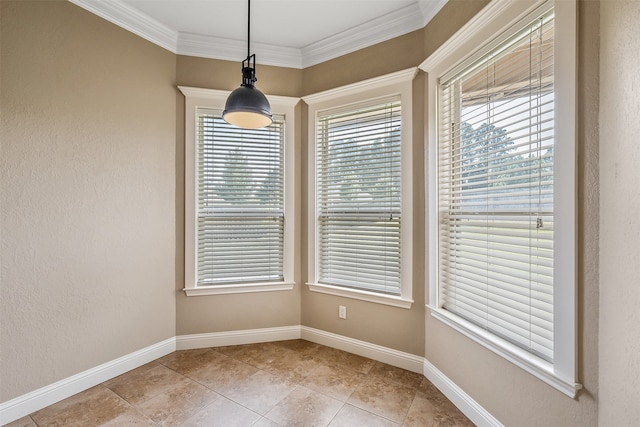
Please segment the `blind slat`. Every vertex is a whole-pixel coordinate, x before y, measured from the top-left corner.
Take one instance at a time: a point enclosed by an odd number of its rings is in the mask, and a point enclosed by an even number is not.
[[[318,116],[317,135],[317,204],[319,281],[323,283],[397,295],[400,295],[400,124],[400,99],[395,97],[387,100],[365,104],[355,107],[351,106],[320,112]]]
[[[542,358],[553,361],[553,239],[554,157],[553,16],[551,12],[530,23],[529,29],[495,46],[483,56],[448,75],[440,85],[438,169],[439,215],[439,277],[443,307]]]
[[[264,129],[246,130],[228,124],[221,117],[220,111],[203,108],[197,108],[197,197],[198,207],[197,254],[198,286],[283,280],[284,214],[284,117],[275,115],[273,124]]]

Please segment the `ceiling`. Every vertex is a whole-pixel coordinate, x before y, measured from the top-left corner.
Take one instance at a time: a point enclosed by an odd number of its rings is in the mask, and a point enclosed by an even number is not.
[[[253,0],[251,4],[251,53],[256,53],[257,63],[296,68],[304,68],[424,27],[448,0]],[[247,0],[69,0],[77,5],[173,52],[179,54],[236,61],[242,61],[247,55]]]

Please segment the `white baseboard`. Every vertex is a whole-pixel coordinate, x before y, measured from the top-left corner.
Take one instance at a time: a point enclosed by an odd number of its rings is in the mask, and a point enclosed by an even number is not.
[[[277,341],[301,338],[313,342],[342,350],[415,372],[422,374],[450,399],[466,416],[478,426],[502,427],[502,424],[431,363],[422,357],[347,337],[304,326],[293,326],[177,336],[137,351],[16,398],[0,404],[0,425],[6,424],[43,408],[177,350],[182,350]]]
[[[424,358],[424,376],[433,384],[478,427],[504,427],[501,423],[437,368]]]
[[[185,335],[176,336],[176,349],[181,350],[238,345],[296,339],[300,339],[300,326],[289,326],[285,327],[280,327],[257,329],[221,332]]]
[[[248,344],[296,339],[301,338],[310,341],[346,351],[419,373],[423,372],[423,358],[417,356],[358,340],[304,326],[291,326],[287,327],[281,327],[199,334],[176,336],[176,349],[180,350]]]
[[[6,424],[87,389],[175,351],[176,347],[176,339],[173,337],[85,371],[0,404],[0,425]]]
[[[362,341],[316,329],[303,326],[301,328],[301,338],[313,342],[342,350],[365,357],[418,373],[423,374],[423,357],[418,356]]]

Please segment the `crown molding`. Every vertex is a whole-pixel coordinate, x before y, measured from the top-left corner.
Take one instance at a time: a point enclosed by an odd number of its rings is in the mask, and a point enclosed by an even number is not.
[[[306,46],[302,48],[303,67],[309,67],[338,57],[419,29],[424,26],[420,6],[416,3],[388,14]]]
[[[449,0],[419,0],[419,2],[306,46],[301,49],[257,43],[253,43],[254,52],[259,52],[256,56],[259,64],[301,69],[321,63],[355,51],[419,29],[425,26]],[[176,54],[224,60],[241,61],[245,46],[245,41],[178,32],[119,0],[68,0],[76,5],[117,25],[151,42]]]
[[[448,0],[419,0],[418,5],[419,3],[420,10],[423,20],[423,26],[426,26],[445,5]]]
[[[178,33],[177,54],[215,59],[234,61],[238,62],[245,59],[244,54],[246,51],[246,41],[193,34],[187,33]],[[256,54],[256,60],[259,64],[284,67],[297,68],[303,68],[302,51],[296,48],[284,47],[261,43],[251,42],[252,52]]]
[[[389,74],[350,84],[313,94],[307,95],[302,97],[303,101],[309,105],[313,105],[342,96],[347,96],[361,93],[365,91],[372,90],[395,84],[412,81],[418,72],[418,67],[412,67],[408,69],[395,72]]]
[[[174,53],[178,53],[177,50],[178,32],[173,30],[165,25],[134,8],[131,7],[119,0],[68,0],[72,3],[96,15],[157,45]]]

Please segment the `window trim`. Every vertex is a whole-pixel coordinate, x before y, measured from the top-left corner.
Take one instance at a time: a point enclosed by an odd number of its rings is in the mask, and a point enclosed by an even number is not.
[[[413,221],[412,206],[413,191],[412,180],[412,82],[419,69],[413,68],[306,96],[302,98],[308,106],[308,199],[307,203],[309,219],[308,234],[308,286],[311,291],[409,309],[413,303],[412,266],[412,225]],[[318,283],[318,263],[316,259],[318,248],[318,240],[316,164],[316,140],[317,112],[365,102],[379,98],[386,98],[391,95],[400,95],[402,106],[401,166],[401,208],[402,216],[401,239],[401,296],[389,295],[368,291]]]
[[[576,103],[577,61],[577,7],[575,1],[548,1],[512,2],[493,1],[420,65],[420,69],[428,73],[427,92],[427,141],[426,182],[428,207],[426,229],[428,234],[426,272],[428,283],[428,301],[426,308],[434,317],[511,362],[567,395],[573,398],[582,387],[577,381],[577,232],[576,139],[577,107]],[[555,169],[556,177],[554,181],[555,230],[554,293],[554,363],[546,362],[445,310],[440,307],[438,277],[438,213],[437,128],[438,82],[440,77],[477,52],[477,46],[484,46],[487,40],[493,40],[515,25],[522,25],[525,18],[552,6],[555,10],[555,45],[556,141],[567,141],[554,146],[555,161],[564,167]]]
[[[185,285],[183,290],[187,296],[194,296],[245,293],[290,290],[294,288],[294,252],[295,178],[295,107],[300,98],[268,95],[273,112],[285,115],[284,180],[285,215],[284,230],[283,265],[284,280],[277,282],[247,283],[209,286],[197,286],[197,215],[196,202],[197,198],[196,175],[196,130],[197,122],[196,111],[197,107],[223,109],[230,91],[177,86],[185,97],[185,217],[184,275]]]

